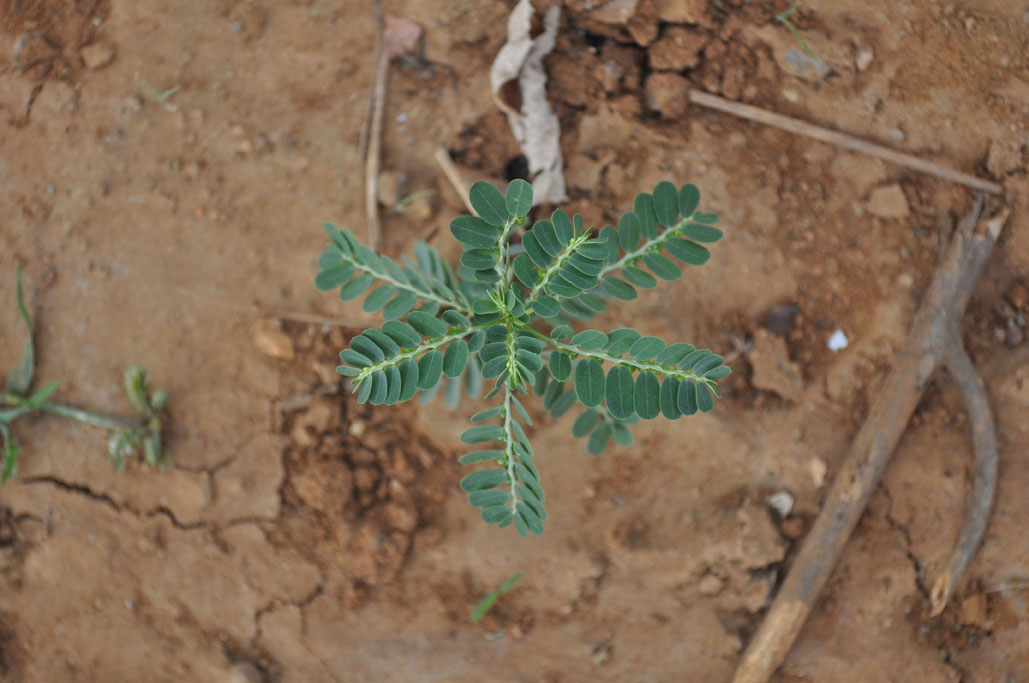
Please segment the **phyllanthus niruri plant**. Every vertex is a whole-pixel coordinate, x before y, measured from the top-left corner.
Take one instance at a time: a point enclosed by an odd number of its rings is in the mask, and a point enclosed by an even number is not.
[[[575,437],[588,437],[587,451],[599,455],[612,440],[623,446],[633,443],[628,425],[660,415],[672,419],[712,410],[717,380],[731,374],[721,355],[683,343],[670,343],[625,327],[606,333],[591,328],[574,333],[571,324],[605,311],[608,299],[634,300],[638,289],[654,288],[658,280],[677,280],[683,271],[666,253],[690,267],[707,263],[711,253],[702,245],[722,238],[715,214],[699,212],[700,191],[690,183],[679,189],[667,181],[635,197],[633,210],[621,216],[617,229],[609,224],[598,232],[584,226],[583,217],[558,210],[514,241],[532,206],[532,188],[526,181],[511,181],[505,196],[489,183],[478,182],[470,189],[470,201],[478,216],[460,216],[451,223],[451,233],[465,248],[456,272],[423,242],[415,245],[414,258],[401,265],[361,245],[350,232],[325,224],[332,243],[319,260],[318,289],[340,289],[342,300],[353,300],[369,291],[362,305],[366,313],[381,310],[386,321],[381,328],[364,330],[341,354],[340,374],[351,377],[358,402],[391,405],[420,395],[427,401],[445,384],[448,405],[455,406],[463,390],[477,397],[485,380],[495,381],[485,397],[497,403],[470,418],[476,424],[460,435],[463,442],[481,447],[459,459],[462,464],[491,463],[492,467],[471,472],[459,484],[486,522],[502,527],[512,524],[521,535],[542,534],[547,515],[534,452],[523,425],[533,424],[520,398],[534,391],[551,417],[562,417],[577,401],[585,408],[571,426]]]
[[[108,453],[119,470],[124,469],[128,457],[140,453],[145,464],[156,467],[166,463],[166,456],[162,447],[163,410],[168,396],[163,390],[150,392],[148,371],[140,366],[133,366],[126,371],[123,378],[123,389],[135,413],[134,417],[111,416],[57,403],[50,400],[61,382],[54,381],[32,392],[36,358],[33,325],[24,302],[20,270],[16,273],[16,305],[29,334],[19,363],[8,375],[0,396],[0,441],[3,447],[2,463],[0,467],[0,485],[17,473],[18,447],[10,427],[15,420],[40,412],[72,419],[91,425],[108,429],[112,432],[108,445]]]

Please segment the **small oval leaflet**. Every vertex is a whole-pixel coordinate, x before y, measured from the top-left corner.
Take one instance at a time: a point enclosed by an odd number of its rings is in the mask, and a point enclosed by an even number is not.
[[[505,197],[490,183],[483,181],[478,181],[471,186],[469,193],[469,199],[472,206],[482,219],[489,224],[498,228],[503,227],[510,215]]]
[[[511,215],[518,217],[523,217],[527,215],[532,206],[533,196],[532,186],[527,181],[520,179],[514,179],[508,184],[505,204],[507,212]]]
[[[581,361],[576,365],[574,375],[575,392],[580,402],[586,407],[594,407],[600,404],[604,397],[605,380],[602,366],[597,360],[587,358]]]
[[[458,241],[471,247],[487,248],[495,246],[499,237],[498,230],[481,218],[470,216],[460,216],[452,221],[450,225],[451,233]]]

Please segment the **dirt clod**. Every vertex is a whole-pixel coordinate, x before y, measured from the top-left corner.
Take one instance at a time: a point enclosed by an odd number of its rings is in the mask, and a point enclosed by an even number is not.
[[[697,66],[700,62],[700,55],[708,41],[707,36],[680,26],[670,26],[662,34],[660,38],[650,47],[648,52],[651,69],[659,70],[679,71]]]
[[[683,77],[674,73],[661,72],[651,74],[646,78],[645,89],[646,105],[650,109],[660,114],[663,119],[670,120],[676,120],[682,118],[688,110],[688,103],[689,82]]]
[[[747,357],[753,369],[752,382],[755,388],[773,392],[790,401],[794,401],[798,399],[803,389],[803,379],[799,364],[790,361],[785,341],[764,329],[758,329],[754,335],[754,344]]]
[[[871,214],[884,219],[902,219],[908,217],[910,211],[907,199],[899,184],[891,184],[874,189],[870,195],[867,204],[868,210]]]
[[[99,42],[86,46],[79,51],[84,64],[88,69],[93,70],[100,69],[108,65],[114,60],[115,54],[115,50],[113,46],[105,42]]]

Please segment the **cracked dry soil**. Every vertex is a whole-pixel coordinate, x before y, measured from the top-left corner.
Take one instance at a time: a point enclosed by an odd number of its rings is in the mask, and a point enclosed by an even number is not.
[[[363,184],[358,149],[371,81],[374,23],[369,2],[0,0],[0,302],[13,300],[13,264],[21,263],[39,327],[40,378],[62,379],[61,396],[74,404],[118,410],[123,367],[139,361],[170,391],[172,468],[114,472],[99,431],[47,418],[16,425],[23,450],[20,477],[0,491],[0,679],[7,681],[726,681],[787,567],[909,323],[951,227],[972,199],[959,188],[812,142],[684,106],[674,94],[690,86],[848,131],[1003,182],[1013,217],[963,321],[974,360],[1009,368],[985,378],[999,427],[1001,472],[994,516],[965,588],[939,620],[927,617],[925,589],[957,537],[971,466],[970,440],[960,399],[944,385],[929,390],[810,621],[778,675],[779,681],[1029,681],[1029,550],[1022,522],[1029,513],[1029,369],[1013,360],[1024,342],[1029,241],[1026,159],[1029,27],[1023,2],[892,3],[852,0],[801,7],[794,22],[830,69],[828,76],[798,71],[795,39],[772,18],[787,3],[642,0],[624,24],[600,1],[567,0],[558,47],[547,60],[552,105],[560,118],[571,208],[597,225],[615,221],[637,192],[665,178],[696,183],[727,231],[710,264],[597,319],[599,329],[626,325],[724,351],[734,369],[714,414],[637,428],[635,446],[590,459],[562,422],[534,413],[533,432],[551,515],[546,536],[529,542],[481,525],[459,491],[458,435],[478,402],[451,413],[441,404],[384,410],[358,406],[335,375],[336,353],[365,317],[360,308],[314,292],[312,277],[326,219],[363,233]],[[426,57],[455,71],[399,61],[390,72],[382,159],[400,195],[429,190],[405,212],[382,211],[385,250],[395,257],[423,238],[456,258],[445,227],[463,208],[432,160],[436,144],[446,144],[468,177],[502,181],[525,166],[488,94],[488,66],[503,40],[510,2],[395,0],[386,9],[426,27]],[[344,328],[285,322],[291,359],[267,358],[254,346],[254,324],[278,312],[345,318]],[[466,617],[481,596],[520,569],[527,574],[479,625]],[[0,368],[11,367],[20,350],[16,312],[0,306]],[[784,490],[795,499],[785,518],[770,510],[765,499]],[[852,344],[831,354],[825,340],[839,326]],[[791,378],[781,396],[769,366]],[[889,208],[869,201],[885,193],[895,200]]]

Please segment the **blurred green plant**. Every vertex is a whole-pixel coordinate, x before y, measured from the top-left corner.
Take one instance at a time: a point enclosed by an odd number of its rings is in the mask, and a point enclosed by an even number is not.
[[[481,621],[489,612],[499,597],[508,592],[520,581],[525,572],[519,571],[501,584],[494,590],[489,593],[480,600],[473,609],[469,616],[470,621],[477,623]]]
[[[11,427],[14,421],[37,412],[60,416],[110,430],[112,434],[108,443],[108,453],[119,470],[124,470],[127,458],[139,453],[146,465],[157,466],[167,463],[162,445],[161,433],[167,394],[161,390],[151,392],[146,368],[135,366],[126,371],[123,380],[123,387],[129,402],[136,414],[132,418],[107,415],[49,401],[61,382],[51,382],[36,390],[32,390],[35,371],[36,357],[33,324],[25,305],[20,268],[16,273],[16,304],[27,329],[28,336],[19,364],[8,374],[0,400],[0,437],[3,448],[2,464],[0,468],[0,483],[4,483],[17,473],[18,449]]]
[[[659,280],[678,280],[683,272],[672,258],[690,266],[701,266],[711,258],[705,245],[723,237],[715,214],[699,211],[700,191],[691,183],[678,188],[666,181],[635,197],[632,211],[597,232],[585,227],[583,218],[558,209],[546,220],[537,220],[516,242],[534,201],[530,183],[516,179],[508,185],[506,196],[486,181],[473,184],[469,199],[478,216],[459,216],[450,225],[452,235],[465,247],[456,272],[426,243],[415,244],[414,257],[402,265],[361,245],[349,231],[326,224],[330,245],[320,258],[316,286],[323,291],[338,289],[343,301],[364,297],[364,312],[381,311],[386,323],[357,335],[340,355],[339,374],[351,377],[358,402],[390,405],[412,399],[420,390],[423,402],[431,399],[445,383],[447,405],[456,406],[463,392],[478,397],[487,378],[495,381],[485,398],[498,397],[497,404],[474,415],[461,440],[482,448],[460,457],[461,464],[494,463],[494,468],[473,471],[459,483],[485,522],[502,527],[512,524],[521,535],[542,534],[547,515],[534,452],[525,429],[533,423],[519,396],[534,391],[551,417],[561,417],[578,402],[585,408],[571,426],[574,436],[587,439],[588,452],[599,455],[612,440],[621,445],[632,444],[631,424],[662,415],[670,420],[712,410],[717,380],[731,374],[721,355],[683,343],[672,344],[626,327],[607,333],[587,328],[575,334],[571,325],[605,311],[609,300],[633,301],[639,288],[652,289]]]
[[[807,54],[818,64],[823,64],[822,60],[817,56],[809,46],[799,31],[789,19],[799,9],[799,3],[795,3],[787,9],[775,15],[775,19],[783,24],[794,36],[799,42]]]

